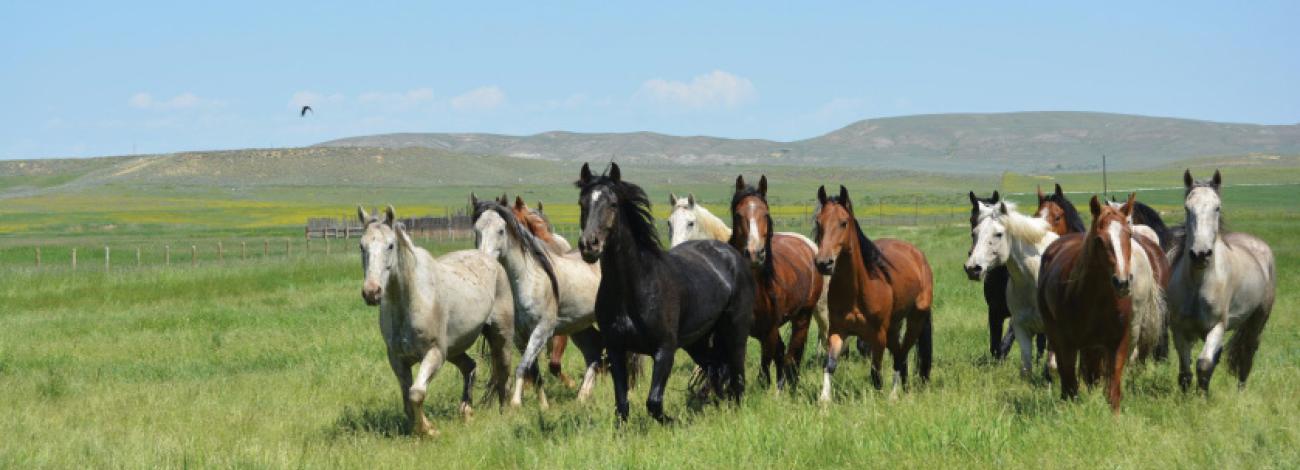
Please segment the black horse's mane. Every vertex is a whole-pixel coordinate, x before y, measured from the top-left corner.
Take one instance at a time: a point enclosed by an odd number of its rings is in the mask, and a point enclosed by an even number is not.
[[[575,182],[575,186],[579,188],[582,199],[586,200],[588,193],[599,187],[603,187],[613,192],[618,198],[618,212],[621,222],[632,236],[636,248],[639,252],[655,255],[662,255],[664,251],[660,242],[651,210],[651,202],[642,188],[635,184],[615,179],[605,174],[593,176],[585,183],[581,181]],[[580,223],[585,228],[587,214],[584,208]]]
[[[829,202],[840,204],[849,214],[861,248],[861,255],[862,261],[869,274],[873,274],[882,277],[888,281],[893,282],[890,272],[893,268],[880,249],[864,234],[851,206],[846,201],[842,201],[838,195],[829,197]]]
[[[475,223],[486,212],[495,212],[505,221],[507,228],[520,243],[520,250],[533,257],[542,267],[551,282],[551,289],[558,304],[559,298],[557,277],[552,264],[541,242],[526,229],[518,220],[509,208],[495,201],[487,201],[478,201],[475,205],[472,219]]]
[[[735,229],[740,225],[740,217],[737,212],[737,208],[741,201],[751,196],[759,198],[767,206],[767,201],[764,195],[751,185],[747,185],[744,189],[735,191],[730,205],[732,218],[732,234],[728,244],[734,247],[745,242],[738,239],[739,231]],[[766,216],[768,231],[765,237],[764,262],[762,268],[763,277],[771,282],[774,278],[774,268],[772,250],[772,239],[775,232],[770,212]]]
[[[1088,229],[1073,203],[1063,194],[1052,193],[1044,197],[1045,201],[1053,202],[1062,208],[1068,229],[1071,233],[1079,233],[1086,232]]]

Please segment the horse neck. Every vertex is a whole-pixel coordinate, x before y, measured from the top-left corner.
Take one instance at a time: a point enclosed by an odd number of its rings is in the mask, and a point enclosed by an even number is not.
[[[409,307],[418,300],[426,298],[431,305],[435,298],[435,289],[429,287],[436,285],[435,271],[438,266],[436,260],[423,257],[418,247],[408,247],[400,240],[397,244],[397,261],[389,281],[386,294],[396,300],[398,305]],[[414,313],[408,310],[408,314]]]
[[[836,266],[843,266],[846,261],[850,269],[845,270],[838,268],[832,273],[831,286],[840,286],[840,289],[851,288],[856,297],[864,281],[870,277],[869,271],[864,263],[862,255],[864,248],[858,235],[860,229],[855,222],[853,231],[848,234],[848,238],[836,261]]]
[[[511,240],[511,246],[504,247],[502,254],[502,264],[505,269],[515,295],[545,295],[548,279],[545,271],[542,267],[526,250],[526,241],[517,239],[512,231],[508,231],[508,236]]]
[[[1105,250],[1100,248],[1101,244],[1095,242],[1095,238],[1101,236],[1098,230],[1089,230],[1084,237],[1080,254],[1069,277],[1072,287],[1083,292],[1091,292],[1096,293],[1111,292],[1111,285],[1108,278],[1108,255]],[[1097,284],[1103,287],[1100,289],[1096,289]]]
[[[697,221],[703,227],[703,231],[711,238],[726,243],[731,237],[732,233],[732,229],[726,226],[724,221],[710,212],[706,207],[696,205]]]
[[[622,294],[623,300],[633,298],[629,293],[637,288],[639,279],[643,277],[645,272],[655,260],[653,256],[644,252],[636,244],[635,239],[629,228],[621,220],[616,223],[616,228],[606,242],[606,247],[599,261],[601,276],[601,284],[608,282],[616,286]]]
[[[1042,253],[1054,241],[1059,237],[1043,219],[1033,218],[1014,212],[1010,212],[1003,219],[1009,238],[1009,267],[1013,274],[1022,279],[1032,280],[1036,282]]]

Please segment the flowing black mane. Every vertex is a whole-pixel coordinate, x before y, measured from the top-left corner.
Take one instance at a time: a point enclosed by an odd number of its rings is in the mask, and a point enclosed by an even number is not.
[[[860,245],[862,262],[869,273],[883,278],[889,281],[893,281],[890,272],[893,268],[881,251],[863,232],[851,206],[846,201],[842,201],[839,196],[830,196],[828,202],[840,204],[849,214]]]
[[[1135,204],[1132,210],[1132,216],[1134,223],[1145,225],[1149,227],[1156,232],[1160,245],[1164,248],[1169,247],[1171,242],[1171,230],[1164,222],[1157,211],[1144,203],[1135,201]]]
[[[1087,228],[1073,203],[1063,194],[1052,193],[1044,197],[1044,200],[1057,204],[1063,210],[1068,230],[1072,233],[1079,233],[1086,232]]]
[[[496,201],[476,201],[472,219],[475,223],[485,213],[491,211],[499,215],[505,222],[508,230],[519,243],[521,251],[533,257],[542,267],[550,281],[552,291],[557,302],[559,302],[558,283],[554,268],[541,242],[528,231],[516,218],[512,210]]]
[[[744,244],[744,240],[739,240],[739,231],[735,229],[741,223],[737,208],[741,201],[748,197],[756,197],[767,205],[765,195],[760,192],[752,185],[748,185],[742,190],[737,190],[733,195],[730,207],[732,218],[732,234],[728,244],[734,247]],[[763,278],[770,281],[774,279],[773,273],[774,269],[772,250],[772,239],[775,231],[770,212],[766,216],[768,231],[765,236],[764,261],[762,268]]]
[[[612,192],[617,197],[619,222],[630,233],[638,252],[661,256],[664,252],[660,242],[651,211],[651,202],[642,188],[635,184],[614,179],[606,174],[594,176],[584,184],[580,181],[574,184],[580,189],[580,197],[585,201],[593,190],[601,188]],[[585,227],[587,215],[585,205],[580,218],[580,225]]]

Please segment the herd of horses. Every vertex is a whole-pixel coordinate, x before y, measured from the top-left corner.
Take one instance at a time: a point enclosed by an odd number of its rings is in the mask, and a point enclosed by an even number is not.
[[[866,237],[845,186],[833,195],[818,187],[812,237],[775,230],[767,201],[768,181],[763,175],[755,186],[737,176],[730,206],[731,226],[688,197],[670,196],[669,249],[660,241],[645,190],[623,179],[617,163],[599,175],[583,164],[578,181],[581,232],[576,249],[553,231],[540,203],[533,210],[521,198],[481,200],[471,194],[476,248],[434,257],[414,243],[389,206],[381,215],[357,209],[365,231],[360,243],[365,303],[380,307],[380,327],[413,434],[437,434],[422,411],[429,381],[446,361],[457,367],[464,378],[460,412],[468,419],[477,368],[470,349],[482,337],[492,362],[486,398],[520,407],[525,383],[531,383],[541,408],[548,407],[538,361],[549,345],[551,374],[578,389],[577,400],[588,401],[598,372],[605,368],[612,379],[617,417],[624,422],[629,414],[628,392],[645,356],[652,360],[646,409],[651,417],[666,423],[663,396],[678,349],[684,349],[696,366],[691,381],[692,394],[703,399],[739,401],[744,393],[747,340],[752,337],[762,346],[757,380],[780,391],[796,383],[811,323],[817,322],[826,354],[819,401],[831,401],[832,376],[851,336],[869,361],[872,386],[883,389],[882,362],[887,350],[893,361],[891,397],[903,390],[910,375],[908,355],[915,348],[917,375],[927,382],[933,363],[933,273],[924,253],[904,240]],[[990,354],[999,359],[1008,355],[1013,340],[1019,346],[1021,374],[1031,376],[1036,350],[1048,381],[1056,368],[1063,399],[1078,396],[1078,376],[1091,386],[1106,377],[1105,393],[1115,414],[1119,412],[1124,368],[1128,361],[1164,360],[1172,334],[1182,389],[1190,388],[1193,341],[1205,342],[1195,364],[1199,388],[1206,392],[1229,330],[1228,365],[1244,388],[1272,304],[1276,282],[1271,251],[1265,243],[1246,233],[1224,231],[1220,206],[1221,177],[1217,171],[1209,181],[1197,181],[1184,173],[1186,225],[1168,228],[1153,209],[1130,196],[1123,202],[1090,199],[1091,224],[1087,225],[1058,185],[1050,195],[1039,191],[1037,211],[1027,216],[997,193],[982,199],[971,192],[971,250],[964,267],[971,280],[982,280],[988,309]],[[559,364],[568,341],[577,346],[586,363],[579,385],[563,374]],[[510,392],[509,341],[521,352]],[[780,332],[789,323],[788,344]]]

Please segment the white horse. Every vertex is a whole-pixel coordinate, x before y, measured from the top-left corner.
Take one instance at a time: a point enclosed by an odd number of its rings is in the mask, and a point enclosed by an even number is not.
[[[536,370],[537,358],[545,344],[556,334],[569,335],[584,355],[586,369],[578,394],[578,401],[584,401],[590,396],[602,349],[599,335],[594,329],[596,293],[601,280],[599,264],[586,264],[576,252],[569,256],[554,254],[519,221],[511,209],[495,201],[479,201],[471,196],[475,208],[474,221],[477,248],[484,254],[499,261],[506,271],[513,293],[515,312],[515,344],[524,353],[515,373],[515,382],[511,404],[516,407],[522,405],[522,386],[525,373]],[[540,405],[544,409],[548,407],[539,374],[535,374]]]
[[[1011,316],[1011,325],[1021,353],[1021,374],[1027,378],[1032,371],[1033,357],[1032,341],[1034,334],[1045,334],[1045,326],[1037,302],[1037,286],[1042,254],[1050,244],[1059,238],[1045,218],[1025,216],[1017,212],[1014,203],[1004,201],[991,204],[976,200],[978,207],[977,223],[972,230],[973,243],[971,252],[964,266],[969,276],[977,279],[995,267],[1007,266],[1010,277],[1006,290],[1006,300]],[[1049,368],[1054,368],[1054,357],[1049,350],[1043,373],[1046,378]]]
[[[476,365],[467,352],[482,334],[487,337],[492,359],[488,395],[495,393],[500,401],[504,401],[508,365],[506,342],[513,329],[513,305],[505,273],[493,259],[475,250],[456,251],[435,259],[425,250],[416,246],[396,219],[393,208],[389,205],[382,221],[358,207],[358,217],[366,227],[359,244],[365,278],[361,294],[368,305],[379,305],[379,326],[386,344],[389,363],[399,382],[405,411],[415,434],[433,436],[437,433],[422,411],[428,383],[444,363],[449,361],[462,372],[463,384],[460,412],[467,420],[472,414],[471,401]],[[410,367],[419,364],[418,372],[413,379]]]
[[[1270,315],[1275,298],[1276,278],[1273,254],[1265,242],[1249,234],[1223,232],[1220,194],[1221,176],[1217,170],[1208,182],[1196,182],[1189,171],[1184,173],[1186,225],[1182,240],[1176,240],[1172,253],[1172,275],[1168,290],[1172,321],[1171,327],[1179,359],[1179,384],[1185,391],[1191,384],[1191,348],[1194,340],[1203,338],[1204,344],[1197,361],[1197,380],[1200,388],[1208,392],[1209,382],[1219,358],[1226,332],[1231,329],[1237,331],[1227,344],[1229,369],[1237,375],[1239,387],[1244,387],[1251,370],[1260,335]]]
[[[702,205],[697,204],[692,193],[683,199],[670,192],[670,203],[672,209],[668,218],[670,237],[670,247],[675,247],[684,242],[692,240],[717,240],[728,244],[733,232],[721,218],[714,215]],[[820,344],[826,344],[829,321],[827,302],[829,288],[824,288],[813,315],[818,327]],[[818,249],[817,245],[805,235],[793,232],[779,232],[775,234],[795,237],[805,242],[815,253]],[[823,286],[829,286],[829,276],[825,276]]]

